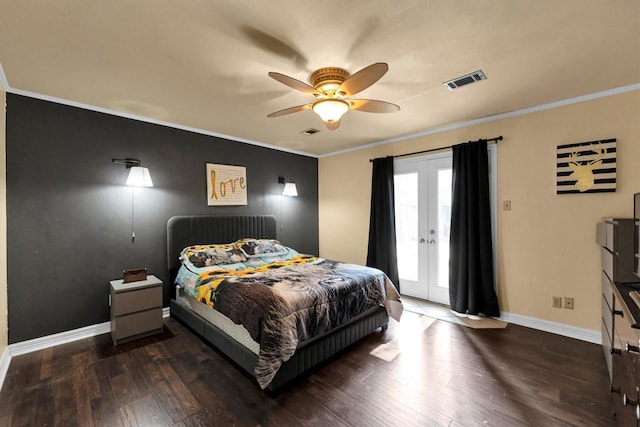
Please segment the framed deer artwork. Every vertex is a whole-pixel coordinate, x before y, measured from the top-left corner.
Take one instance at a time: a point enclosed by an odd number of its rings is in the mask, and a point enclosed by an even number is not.
[[[610,139],[562,145],[557,146],[557,183],[556,194],[581,193],[615,192],[616,188],[616,139]]]

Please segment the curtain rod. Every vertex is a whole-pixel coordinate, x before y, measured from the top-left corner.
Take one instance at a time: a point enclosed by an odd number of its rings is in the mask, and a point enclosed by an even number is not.
[[[448,146],[431,149],[408,153],[393,156],[389,156],[395,158],[410,156],[425,153],[436,151],[444,150],[452,148],[454,146],[450,145],[452,146]],[[492,142],[498,143],[496,142],[503,140],[503,136],[500,136],[488,139],[481,139],[474,141],[468,141],[467,143],[486,141],[487,143]],[[372,162],[378,158],[374,159],[370,159],[369,161]]]

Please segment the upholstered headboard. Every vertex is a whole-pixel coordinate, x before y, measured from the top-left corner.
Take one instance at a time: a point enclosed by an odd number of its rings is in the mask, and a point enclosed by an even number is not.
[[[268,215],[236,216],[219,216],[196,215],[192,216],[175,216],[170,218],[167,223],[167,262],[169,277],[172,284],[180,266],[179,253],[187,246],[199,244],[228,243],[247,237],[260,238],[276,238],[276,220],[274,216]]]

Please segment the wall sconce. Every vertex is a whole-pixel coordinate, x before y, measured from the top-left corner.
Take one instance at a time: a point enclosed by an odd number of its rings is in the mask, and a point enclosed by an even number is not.
[[[132,187],[131,191],[132,199],[131,223],[132,225],[132,243],[135,239],[134,222],[134,187],[153,187],[153,185],[148,168],[140,166],[140,160],[128,158],[120,159],[113,158],[111,162],[118,164],[124,164],[127,169],[129,169],[129,173],[125,185]]]
[[[284,184],[284,187],[282,193],[283,196],[296,197],[298,196],[296,185],[294,180],[290,178],[290,182],[285,183],[285,177],[278,177],[278,184]],[[281,222],[280,229],[283,230],[284,228],[284,222],[283,201],[283,197],[280,197],[280,206],[281,210],[280,214],[281,218]]]
[[[297,189],[295,182],[292,178],[289,183],[285,183],[285,178],[283,177],[279,177],[277,181],[281,184],[285,184],[283,190],[282,195],[293,197],[297,197],[298,196]]]
[[[128,170],[130,169],[128,177],[126,183],[127,186],[148,187],[153,187],[153,185],[148,168],[140,166],[140,160],[136,159],[126,158],[124,159],[112,159],[112,162],[118,164],[124,164]]]

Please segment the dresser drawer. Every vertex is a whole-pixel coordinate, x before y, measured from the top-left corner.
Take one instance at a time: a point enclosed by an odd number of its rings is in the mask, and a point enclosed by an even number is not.
[[[616,264],[617,260],[615,255],[607,249],[603,247],[601,250],[601,263],[602,269],[607,276],[611,281],[615,280],[616,276],[615,276],[617,268]]]
[[[602,307],[602,317],[603,325],[609,337],[608,343],[611,344],[614,334],[614,330],[612,309],[608,305],[605,299],[603,298],[601,303]],[[604,340],[604,333],[603,338]],[[604,346],[604,341],[603,344]]]
[[[632,375],[640,374],[639,370],[640,358],[640,354],[638,351],[640,346],[640,342],[636,330],[632,328],[625,320],[617,316],[615,317],[615,332],[613,345],[616,350],[620,352],[621,358],[625,365],[625,369]]]
[[[596,241],[598,245],[609,249],[610,251],[614,252],[618,249],[615,246],[615,230],[613,222],[601,222],[597,224],[596,235]]]
[[[623,283],[636,283],[640,282],[640,278],[634,274],[635,265],[634,250],[634,220],[626,218],[609,218],[604,221],[597,224],[596,233],[596,241],[601,247],[601,266],[608,276],[610,280]]]
[[[601,271],[601,289],[603,298],[605,299],[608,306],[609,313],[612,313],[614,304],[613,295],[613,290],[612,288],[613,284],[607,276],[604,271]],[[605,306],[603,304],[603,317],[605,313],[604,309]]]
[[[607,325],[605,322],[604,317],[602,320],[602,344],[604,356],[606,363],[609,375],[610,382],[613,378],[612,357],[612,346],[611,329],[608,329]]]

